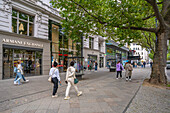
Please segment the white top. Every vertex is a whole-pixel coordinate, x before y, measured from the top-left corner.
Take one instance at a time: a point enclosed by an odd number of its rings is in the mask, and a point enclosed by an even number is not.
[[[73,78],[71,77],[76,78],[75,75],[75,68],[71,66],[67,69],[66,76],[66,80],[68,80],[68,78]]]
[[[53,78],[57,77],[57,78],[60,82],[60,78],[58,69],[54,67],[53,66],[50,70],[49,75],[50,76]]]
[[[21,69],[23,69],[21,64],[18,64],[17,68],[17,72],[21,72],[22,76],[23,74],[23,70]]]

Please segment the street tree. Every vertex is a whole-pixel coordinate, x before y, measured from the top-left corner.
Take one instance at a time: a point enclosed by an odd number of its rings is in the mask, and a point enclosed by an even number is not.
[[[60,13],[63,18],[62,22],[62,26],[64,27],[63,31],[68,37],[73,39],[78,40],[82,33],[87,36],[90,34],[95,35],[99,35],[104,37],[108,37],[108,39],[112,39],[115,41],[119,41],[122,45],[126,43],[137,42],[146,36],[154,36],[153,34],[157,35],[153,62],[152,72],[150,76],[150,83],[159,84],[166,84],[167,80],[165,72],[167,52],[167,40],[170,36],[170,0],[52,0],[51,2],[55,9],[57,7],[61,11]],[[159,23],[155,26],[155,17]],[[147,40],[146,40],[141,43],[145,44]]]

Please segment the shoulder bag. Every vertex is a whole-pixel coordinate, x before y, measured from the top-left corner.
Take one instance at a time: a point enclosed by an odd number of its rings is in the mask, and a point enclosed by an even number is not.
[[[48,79],[49,82],[52,82],[52,77],[51,77],[54,73],[56,69],[55,68],[52,74]]]

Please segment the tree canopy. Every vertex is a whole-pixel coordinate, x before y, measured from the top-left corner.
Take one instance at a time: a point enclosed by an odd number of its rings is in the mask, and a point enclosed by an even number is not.
[[[95,35],[99,35],[105,37],[111,38],[115,41],[119,41],[123,44],[127,42],[129,43],[132,42],[136,41],[144,36],[141,32],[141,31],[146,33],[145,31],[149,32],[154,33],[156,32],[155,21],[155,14],[153,10],[153,8],[147,1],[143,0],[52,0],[51,3],[53,4],[54,8],[58,8],[61,12],[60,13],[63,18],[62,22],[62,26],[64,27],[65,36],[66,35],[70,38],[74,39],[78,39],[81,34],[83,33],[87,35],[90,34]],[[155,8],[161,8],[162,4],[160,3],[164,0],[156,0],[158,1],[157,5],[160,6]]]

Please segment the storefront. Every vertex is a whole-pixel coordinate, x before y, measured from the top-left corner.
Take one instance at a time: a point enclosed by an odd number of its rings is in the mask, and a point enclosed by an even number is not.
[[[113,41],[108,41],[110,42],[106,43],[106,59],[107,65],[105,65],[109,68],[117,69],[116,68],[116,63],[119,61],[124,64],[125,64],[125,61],[127,61],[128,48],[127,48],[123,46],[124,47],[119,47],[118,44]]]
[[[75,61],[75,65],[76,64],[80,66],[76,66],[78,71],[76,72],[78,73],[82,73],[83,69],[82,67],[83,63],[83,57],[81,55],[81,49],[82,43],[81,45],[81,40],[77,41],[73,41],[73,40],[69,38],[69,40],[65,35],[64,37],[64,33],[61,31],[62,29],[61,25],[58,23],[50,20],[49,23],[50,28],[49,31],[49,39],[51,42],[51,67],[54,61],[58,62],[58,68],[60,72],[66,71],[71,61]],[[79,71],[80,70],[82,71]]]
[[[14,77],[14,75],[13,70],[19,60],[21,60],[21,65],[23,66],[24,76],[33,76],[37,75],[48,74],[50,67],[50,59],[49,61],[50,53],[50,43],[48,40],[33,38],[35,37],[30,37],[16,34],[7,32],[1,32],[0,37],[1,41],[0,45],[1,44],[0,52],[2,60],[0,60],[0,61],[2,65],[0,71],[1,75],[0,79],[5,79]]]

